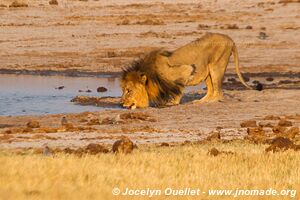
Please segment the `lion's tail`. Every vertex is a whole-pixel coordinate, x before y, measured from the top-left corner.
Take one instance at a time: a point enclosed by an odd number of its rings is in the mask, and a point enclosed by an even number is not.
[[[234,59],[236,70],[236,72],[239,78],[243,85],[249,89],[252,89],[252,87],[247,84],[244,79],[240,71],[239,66],[239,61],[238,52],[235,44],[234,43],[232,51],[233,53]]]

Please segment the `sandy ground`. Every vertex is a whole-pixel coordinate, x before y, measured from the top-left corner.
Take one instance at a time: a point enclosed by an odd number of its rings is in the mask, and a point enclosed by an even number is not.
[[[251,83],[255,80],[262,82],[265,86],[263,91],[245,90],[238,83],[226,80],[225,84],[225,100],[217,103],[198,105],[190,104],[191,100],[202,97],[205,92],[200,90],[200,94],[187,94],[182,105],[165,108],[149,108],[135,111],[119,110],[40,116],[0,116],[0,148],[16,148],[39,147],[46,144],[52,147],[79,147],[93,142],[109,145],[122,135],[128,136],[138,144],[157,143],[181,143],[202,140],[215,133],[224,139],[253,137],[250,126],[241,127],[240,123],[246,120],[255,120],[263,130],[264,137],[271,138],[279,134],[286,134],[289,129],[300,127],[300,94],[299,89],[300,73],[300,14],[300,3],[296,1],[265,1],[254,0],[243,2],[237,0],[227,1],[203,1],[196,3],[189,1],[182,3],[170,1],[136,3],[128,1],[58,1],[58,5],[49,5],[48,1],[26,1],[28,7],[17,8],[7,7],[13,2],[0,0],[0,67],[0,73],[40,73],[49,74],[59,72],[67,74],[94,73],[119,73],[122,67],[127,65],[133,60],[155,48],[165,47],[172,50],[197,38],[208,32],[218,32],[230,35],[238,46],[242,68]],[[281,118],[291,122],[285,130],[275,131]],[[31,120],[37,120],[40,124],[40,128],[28,128],[26,124]],[[233,77],[233,65],[230,64],[227,75]],[[68,125],[61,126],[61,120],[64,115],[68,121]],[[118,104],[118,99],[112,99],[107,103]],[[259,37],[260,32],[266,33],[266,38]],[[299,131],[291,139],[298,139]],[[271,76],[274,80],[266,81]]]
[[[194,1],[176,1],[166,0],[158,2],[149,0],[138,3],[128,0],[105,1],[79,0],[58,0],[58,5],[49,5],[48,1],[42,0],[18,0],[29,6],[20,8],[8,7],[14,0],[0,0],[0,58],[0,71],[5,72],[20,70],[36,71],[34,73],[49,73],[53,71],[82,72],[120,72],[122,67],[127,65],[139,56],[153,49],[164,47],[171,50],[179,47],[200,37],[207,32],[218,32],[230,35],[238,46],[243,71],[251,72],[274,71],[299,71],[300,49],[300,3],[296,0],[271,0],[266,2],[261,0],[254,0],[243,2],[236,0],[227,1],[223,0],[219,1],[204,0],[200,2]],[[259,38],[260,32],[266,33],[266,38]]]

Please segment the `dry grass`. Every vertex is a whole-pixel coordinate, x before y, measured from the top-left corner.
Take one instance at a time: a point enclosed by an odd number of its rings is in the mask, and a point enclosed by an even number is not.
[[[112,188],[117,187],[123,189],[127,187],[143,189],[149,188],[156,189],[164,189],[168,187],[180,188],[187,187],[199,188],[204,191],[210,189],[266,189],[270,188],[279,189],[300,189],[300,159],[299,152],[289,151],[278,153],[263,153],[266,146],[249,144],[241,141],[225,144],[217,143],[171,147],[149,148],[143,147],[131,154],[127,155],[100,154],[96,156],[89,155],[81,157],[73,155],[60,154],[53,157],[29,154],[25,155],[18,155],[7,152],[0,152],[0,199],[116,199],[111,193]],[[235,154],[224,154],[214,157],[207,153],[213,146],[222,151],[231,151]],[[174,197],[159,196],[151,199],[174,199]],[[219,197],[202,196],[202,199],[221,199]],[[246,199],[272,199],[268,197],[260,198],[252,197]],[[132,199],[129,195],[118,199]],[[184,199],[201,199],[197,196]],[[148,199],[148,197],[141,197],[136,199]],[[233,199],[233,197],[224,197],[223,199]],[[274,199],[286,199],[281,196]],[[234,199],[244,199],[244,197]]]

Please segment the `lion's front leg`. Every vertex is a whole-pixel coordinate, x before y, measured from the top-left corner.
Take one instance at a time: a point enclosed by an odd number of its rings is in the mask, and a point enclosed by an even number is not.
[[[198,100],[194,100],[193,103],[198,103],[196,104],[200,103],[211,102],[213,101],[214,90],[212,80],[210,75],[208,75],[208,76],[205,80],[206,85],[207,89],[207,94],[202,98]]]

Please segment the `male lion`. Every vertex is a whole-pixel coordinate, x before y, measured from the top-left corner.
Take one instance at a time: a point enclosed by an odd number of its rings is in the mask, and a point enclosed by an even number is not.
[[[124,70],[121,80],[121,86],[123,91],[122,100],[123,106],[131,109],[148,107],[150,101],[156,105],[176,105],[180,103],[183,92],[184,86],[193,86],[199,84],[205,80],[207,88],[207,95],[201,99],[192,102],[213,102],[223,99],[222,85],[223,77],[231,55],[233,53],[237,75],[240,80],[247,88],[252,89],[245,82],[239,70],[239,63],[237,49],[232,39],[226,35],[220,34],[208,33],[203,37],[184,46],[172,52],[161,50],[154,51],[145,56],[145,58],[136,62],[130,67]]]

